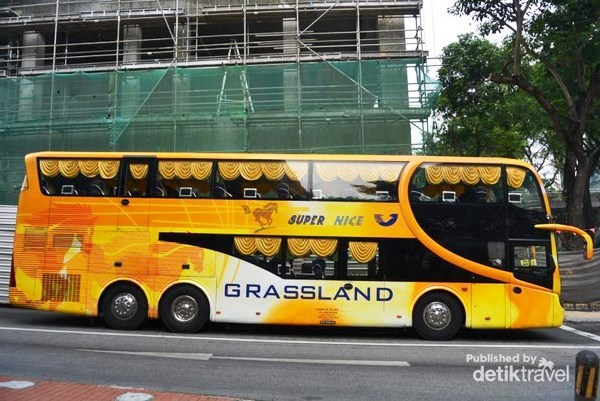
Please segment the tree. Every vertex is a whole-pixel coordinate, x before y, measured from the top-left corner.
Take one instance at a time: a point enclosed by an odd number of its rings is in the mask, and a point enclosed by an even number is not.
[[[500,156],[527,159],[541,171],[556,159],[551,153],[552,147],[546,146],[546,138],[543,134],[550,130],[551,126],[543,110],[531,97],[513,87],[497,85],[486,78],[491,74],[499,72],[507,50],[472,34],[459,36],[459,41],[444,48],[442,58],[442,66],[437,74],[442,87],[435,113],[444,120],[441,129],[425,139],[425,148],[428,153],[437,154],[451,154],[465,156]],[[555,174],[546,175],[547,180],[546,185],[550,186],[554,184]],[[556,173],[556,166],[551,166],[548,171]]]
[[[481,34],[508,32],[512,51],[505,56],[499,71],[492,71],[488,78],[492,82],[517,88],[537,102],[547,115],[555,135],[565,149],[562,168],[563,180],[563,193],[566,203],[568,224],[586,228],[592,223],[589,179],[600,158],[600,138],[598,118],[600,109],[598,98],[600,87],[600,0],[458,0],[451,10],[454,14],[471,16],[480,23]],[[534,75],[536,69],[530,67],[536,63],[543,67],[540,74]]]

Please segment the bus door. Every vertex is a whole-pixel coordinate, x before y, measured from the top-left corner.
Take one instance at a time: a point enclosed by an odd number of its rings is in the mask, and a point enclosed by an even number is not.
[[[120,177],[116,200],[119,211],[117,219],[116,244],[112,244],[113,249],[111,261],[115,269],[122,272],[146,274],[148,269],[149,243],[149,232],[148,228],[151,190],[155,175],[155,159],[148,157],[123,157]]]
[[[552,291],[554,266],[554,262],[551,256],[549,241],[529,240],[531,241],[510,241],[510,256],[512,272],[510,313],[511,317],[511,328],[536,327],[545,327],[552,324],[554,312],[553,308],[555,295]],[[532,283],[546,288],[545,290],[533,288],[523,285],[522,282]]]

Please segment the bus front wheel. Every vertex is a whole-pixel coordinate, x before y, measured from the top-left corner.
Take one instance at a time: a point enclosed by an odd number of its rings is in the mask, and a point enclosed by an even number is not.
[[[454,296],[447,293],[436,292],[424,295],[416,304],[413,314],[413,326],[418,335],[427,340],[448,340],[455,336],[462,327],[464,319],[464,313],[461,306]]]
[[[140,327],[147,317],[148,309],[148,304],[144,293],[136,286],[129,284],[117,284],[107,290],[102,299],[101,310],[104,320],[109,327],[119,330],[134,330]]]
[[[202,329],[208,323],[210,307],[206,296],[198,289],[194,287],[185,285],[173,288],[167,292],[160,304],[160,315],[163,322],[168,329],[174,332],[181,333],[194,333]]]

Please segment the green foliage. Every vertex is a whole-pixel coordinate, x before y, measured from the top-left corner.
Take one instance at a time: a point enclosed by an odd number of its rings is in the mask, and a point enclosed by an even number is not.
[[[497,49],[472,37],[461,45],[471,46],[469,51],[447,47],[444,64],[451,66],[440,100],[438,111],[446,120],[442,134],[428,138],[433,150],[451,146],[459,153],[483,154],[486,144],[495,143],[505,147],[498,151],[508,154],[517,150],[516,143],[521,140],[543,143],[548,151],[553,153],[555,162],[560,160],[568,223],[581,227],[589,227],[593,219],[589,191],[589,180],[600,161],[600,12],[600,0],[458,0],[450,11],[455,14],[469,16],[479,23],[480,34],[506,33],[505,45]],[[462,52],[466,62],[457,62],[455,52]],[[496,140],[482,140],[481,135],[496,135]],[[474,134],[476,130],[487,129],[486,134]],[[462,90],[472,91],[467,95],[454,93]],[[476,106],[470,105],[469,101],[481,102]],[[532,154],[531,150],[524,149],[524,155]],[[504,118],[512,119],[508,125]],[[468,70],[480,68],[480,72]],[[481,80],[488,73],[488,78]]]
[[[526,158],[531,145],[544,139],[543,133],[547,131],[549,127],[543,111],[535,101],[514,87],[502,86],[489,81],[489,75],[500,71],[507,52],[506,48],[499,47],[484,39],[469,34],[461,36],[458,41],[444,48],[442,62],[442,66],[439,71],[439,80],[442,88],[435,114],[443,119],[442,129],[426,139],[427,153],[472,156],[498,156],[518,158]]]

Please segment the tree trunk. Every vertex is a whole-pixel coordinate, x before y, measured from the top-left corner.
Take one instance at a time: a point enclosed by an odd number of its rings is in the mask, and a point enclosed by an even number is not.
[[[590,175],[590,165],[589,160],[586,156],[580,154],[578,158],[571,152],[567,152],[564,168],[564,197],[566,209],[566,223],[583,229],[590,228],[593,222],[586,220],[589,218],[591,207],[591,200],[587,191],[589,185]]]

